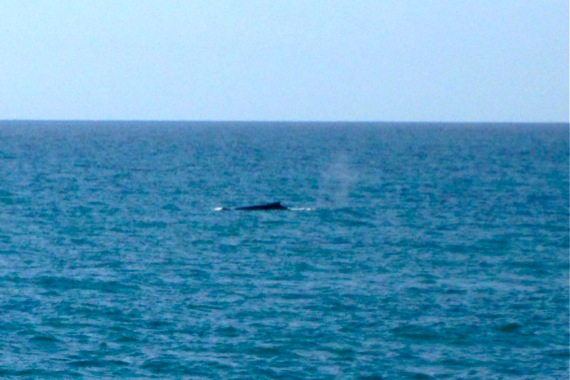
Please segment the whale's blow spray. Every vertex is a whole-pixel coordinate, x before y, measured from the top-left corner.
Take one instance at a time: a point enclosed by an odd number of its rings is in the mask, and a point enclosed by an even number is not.
[[[325,169],[321,176],[319,184],[318,196],[317,203],[319,207],[324,207],[333,205],[337,208],[347,207],[350,203],[349,200],[351,191],[358,178],[355,168],[350,163],[348,155],[341,154],[336,156],[329,166]]]

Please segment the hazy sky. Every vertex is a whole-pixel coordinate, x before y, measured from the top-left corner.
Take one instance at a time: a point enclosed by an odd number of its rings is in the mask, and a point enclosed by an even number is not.
[[[0,0],[0,119],[140,119],[189,120],[355,120],[408,121],[569,121],[569,0],[305,0],[202,0]]]

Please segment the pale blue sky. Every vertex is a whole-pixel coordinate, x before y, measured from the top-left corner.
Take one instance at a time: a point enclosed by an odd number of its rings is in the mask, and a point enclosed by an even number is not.
[[[0,119],[274,120],[483,121],[569,121],[569,8],[567,0],[304,0],[207,0],[0,0]]]

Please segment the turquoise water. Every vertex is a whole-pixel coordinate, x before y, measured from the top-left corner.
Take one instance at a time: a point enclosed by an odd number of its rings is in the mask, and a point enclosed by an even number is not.
[[[236,123],[71,122],[0,122],[0,376],[67,377],[358,379],[568,379],[569,125]],[[218,212],[218,207],[235,207],[280,200],[293,210],[266,212]]]

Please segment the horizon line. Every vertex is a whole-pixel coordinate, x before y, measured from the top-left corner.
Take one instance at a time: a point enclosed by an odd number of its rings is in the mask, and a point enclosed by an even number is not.
[[[311,123],[332,124],[363,124],[367,123],[388,124],[570,124],[570,121],[460,121],[456,120],[428,121],[416,121],[408,120],[404,121],[384,120],[270,120],[253,120],[237,119],[233,120],[227,119],[211,119],[207,120],[189,119],[66,119],[0,119],[0,123],[5,122],[144,122],[194,123],[265,123],[288,124],[307,124]]]

